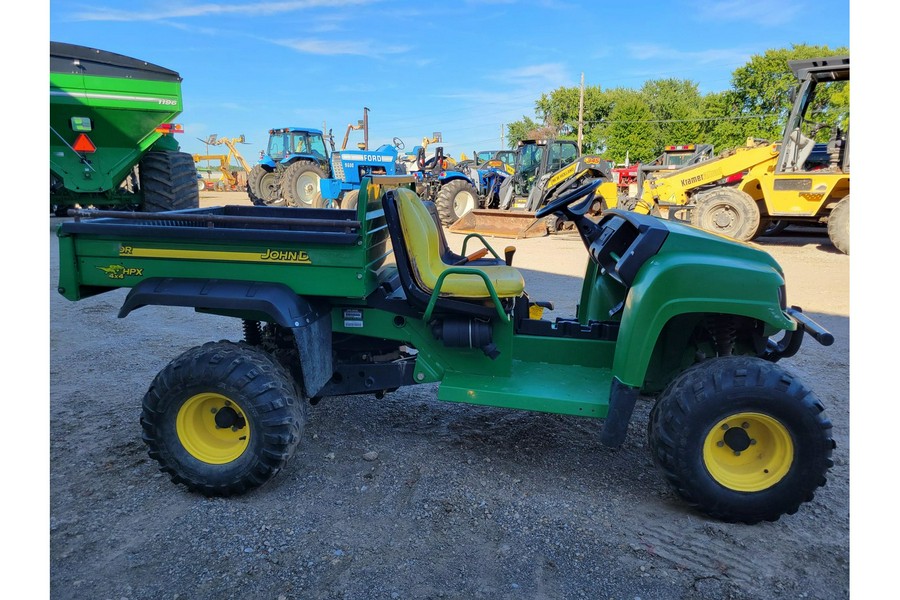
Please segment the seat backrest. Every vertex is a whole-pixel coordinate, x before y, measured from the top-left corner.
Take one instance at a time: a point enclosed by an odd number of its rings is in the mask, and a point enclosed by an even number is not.
[[[446,267],[441,258],[439,237],[436,226],[430,214],[416,194],[411,190],[404,188],[399,188],[394,192],[404,238],[406,244],[413,273],[420,285],[426,289],[433,290],[440,274]]]

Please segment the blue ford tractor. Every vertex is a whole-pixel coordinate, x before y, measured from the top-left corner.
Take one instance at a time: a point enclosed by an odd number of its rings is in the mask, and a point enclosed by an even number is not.
[[[401,139],[395,137],[392,144],[385,144],[374,150],[368,149],[368,109],[364,109],[364,118],[355,125],[349,125],[340,151],[335,149],[333,137],[328,133],[330,153],[326,147],[325,138],[321,130],[295,127],[270,130],[268,149],[257,165],[252,168],[248,180],[248,194],[255,205],[277,205],[310,208],[335,207],[354,208],[361,180],[363,176],[403,174],[405,170],[402,165],[398,167],[399,150],[405,148]],[[350,130],[364,131],[364,142],[357,144],[358,150],[346,150]]]

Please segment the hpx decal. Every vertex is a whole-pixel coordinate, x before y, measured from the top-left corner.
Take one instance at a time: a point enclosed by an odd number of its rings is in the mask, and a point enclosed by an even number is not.
[[[101,271],[105,272],[110,279],[123,279],[126,277],[143,276],[143,268],[127,268],[121,265],[114,265],[116,264],[105,267],[96,267]]]

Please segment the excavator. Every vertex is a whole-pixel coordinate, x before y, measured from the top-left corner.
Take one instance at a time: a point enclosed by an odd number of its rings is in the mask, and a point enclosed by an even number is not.
[[[498,237],[515,238],[537,237],[557,232],[562,222],[555,215],[539,220],[534,212],[554,199],[571,190],[599,179],[603,180],[592,197],[588,211],[589,215],[599,215],[602,210],[615,206],[617,195],[609,161],[593,155],[580,155],[575,141],[555,139],[526,139],[517,144],[513,175],[505,179],[500,187],[497,207],[477,208],[464,214],[448,228],[453,233],[476,233]]]

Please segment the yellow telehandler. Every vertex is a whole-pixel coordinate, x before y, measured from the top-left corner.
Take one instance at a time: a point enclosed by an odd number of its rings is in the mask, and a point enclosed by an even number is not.
[[[750,139],[746,145],[727,154],[678,170],[646,174],[639,183],[639,197],[626,200],[625,208],[685,221],[697,227],[743,241],[755,239],[772,222],[815,224],[827,224],[829,237],[836,248],[849,255],[849,197],[850,191],[849,114],[841,115],[833,125],[828,143],[815,143],[816,135],[828,125],[807,120],[818,87],[849,82],[849,56],[789,61],[789,65],[799,82],[792,92],[793,105],[780,142],[771,143]]]

